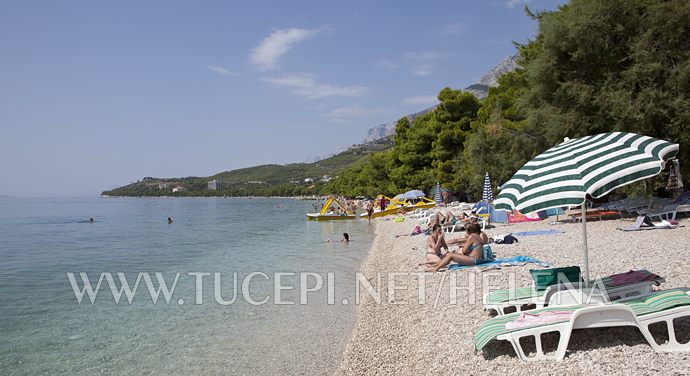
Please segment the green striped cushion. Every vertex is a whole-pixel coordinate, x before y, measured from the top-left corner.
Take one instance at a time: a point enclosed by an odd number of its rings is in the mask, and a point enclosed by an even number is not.
[[[518,300],[527,299],[543,295],[543,292],[538,292],[532,287],[522,287],[522,288],[491,291],[487,299],[487,303],[491,304],[495,304],[502,303],[514,300]]]
[[[681,290],[667,290],[657,292],[642,298],[614,304],[624,304],[630,307],[638,317],[680,306],[690,305],[690,296],[685,292]],[[504,316],[498,316],[483,323],[479,328],[475,334],[475,349],[480,350],[492,340],[501,335],[522,329],[506,329],[505,324],[518,318],[521,313],[518,312]],[[586,305],[578,305],[574,306],[555,306],[532,310],[528,311],[532,314],[549,311],[574,311],[580,308],[586,307]],[[568,318],[558,322],[568,321]]]
[[[490,292],[487,299],[487,304],[496,304],[505,303],[510,301],[521,300],[542,296],[543,292],[536,291],[533,287],[522,287],[515,289],[496,290]],[[608,289],[613,281],[609,275],[608,277],[604,277],[599,280],[594,280],[590,281],[590,285],[593,285],[602,283]],[[639,270],[639,272],[649,275],[654,274],[646,270]]]

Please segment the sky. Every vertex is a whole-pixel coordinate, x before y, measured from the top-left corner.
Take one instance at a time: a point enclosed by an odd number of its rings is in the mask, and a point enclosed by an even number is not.
[[[492,67],[515,52],[513,41],[524,43],[536,34],[537,24],[522,11],[526,4],[533,10],[550,10],[565,2],[556,0],[418,1],[60,1],[7,0],[0,3],[0,196],[93,196],[148,176],[159,177],[209,176],[224,171],[264,164],[312,161],[361,142],[368,129],[435,105],[438,92],[445,86],[460,90],[474,83]]]

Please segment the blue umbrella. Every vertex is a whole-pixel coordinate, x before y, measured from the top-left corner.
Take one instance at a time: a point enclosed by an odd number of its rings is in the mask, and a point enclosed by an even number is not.
[[[493,201],[493,196],[491,184],[489,174],[487,171],[484,178],[484,183],[482,197],[482,201],[491,202]]]
[[[440,183],[437,182],[435,189],[434,201],[435,201],[437,205],[439,205],[443,202],[442,197]]]
[[[419,190],[413,190],[406,192],[399,196],[403,199],[413,199],[426,196],[425,195],[425,193]]]

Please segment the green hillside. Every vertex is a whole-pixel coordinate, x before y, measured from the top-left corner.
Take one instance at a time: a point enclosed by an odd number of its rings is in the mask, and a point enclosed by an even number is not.
[[[337,176],[341,171],[362,164],[370,154],[376,151],[386,150],[392,146],[391,138],[386,138],[370,143],[353,146],[347,150],[328,158],[312,163],[296,163],[281,165],[277,164],[263,165],[223,172],[207,177],[164,178],[146,177],[139,181],[108,191],[104,191],[101,195],[116,196],[293,196],[319,194],[325,182]],[[213,191],[208,189],[208,183],[212,180],[216,180],[221,183],[221,189]],[[182,188],[182,191],[173,192],[173,188]]]

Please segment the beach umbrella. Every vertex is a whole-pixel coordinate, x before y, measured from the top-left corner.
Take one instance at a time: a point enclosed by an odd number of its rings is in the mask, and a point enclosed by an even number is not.
[[[482,195],[482,201],[490,202],[493,201],[493,194],[490,179],[489,173],[487,171],[484,178],[484,183]]]
[[[437,205],[441,205],[442,201],[443,202],[442,198],[442,194],[440,184],[438,181],[435,188],[434,201],[435,201]]]
[[[517,210],[524,213],[559,207],[580,205],[582,212],[582,220],[584,263],[583,279],[588,283],[589,273],[586,225],[586,200],[593,198],[600,198],[616,188],[659,174],[664,168],[667,161],[676,156],[679,146],[670,142],[632,133],[620,132],[613,132],[574,139],[567,139],[526,163],[502,188],[494,203],[496,209]]]
[[[401,198],[406,199],[413,199],[426,196],[425,195],[425,193],[419,190],[411,190],[401,195]]]

